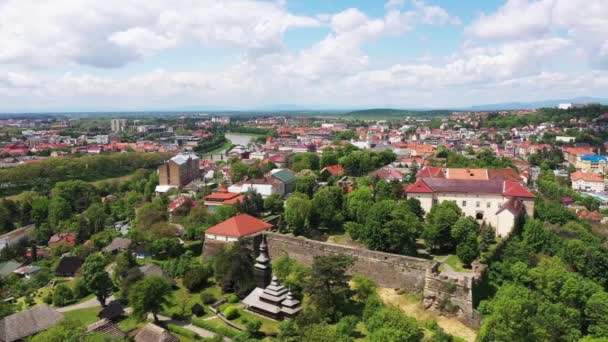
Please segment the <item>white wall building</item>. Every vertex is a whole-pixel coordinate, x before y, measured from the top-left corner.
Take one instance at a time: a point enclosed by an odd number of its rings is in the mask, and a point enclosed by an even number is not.
[[[473,217],[480,223],[485,222],[493,226],[496,230],[496,236],[503,237],[509,235],[518,217],[524,213],[533,214],[534,202],[534,195],[523,186],[517,183],[505,180],[473,180],[453,179],[429,178],[418,178],[416,182],[407,187],[406,193],[409,198],[415,198],[419,200],[423,209],[428,213],[433,205],[446,201],[454,201],[462,211],[464,215]]]

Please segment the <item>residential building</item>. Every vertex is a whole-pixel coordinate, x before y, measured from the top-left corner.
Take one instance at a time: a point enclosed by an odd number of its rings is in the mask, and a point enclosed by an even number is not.
[[[244,237],[253,237],[273,227],[272,225],[266,222],[247,214],[239,214],[222,222],[210,228],[205,231],[205,240],[212,240],[228,242],[234,242]]]
[[[571,174],[572,189],[579,191],[592,192],[604,192],[606,188],[605,182],[602,175],[594,173],[577,171]]]
[[[114,132],[122,132],[127,130],[127,119],[112,119],[111,122],[111,131]]]
[[[173,335],[167,330],[163,328],[152,323],[148,323],[142,328],[138,331],[134,338],[134,342],[180,342],[179,338]]]
[[[225,188],[221,188],[216,192],[211,194],[204,197],[204,205],[211,211],[215,211],[218,206],[225,205],[233,205],[243,200],[245,196],[239,193],[228,192]]]
[[[124,252],[128,251],[132,241],[131,239],[119,237],[117,237],[113,239],[111,243],[103,248],[103,251],[109,253],[115,254],[119,252]]]
[[[170,186],[183,187],[199,177],[199,159],[194,153],[180,153],[164,163],[158,168],[159,178],[159,186]]]
[[[77,241],[77,237],[76,234],[72,233],[58,233],[50,237],[48,242],[48,246],[52,248],[54,246],[60,243],[64,243],[71,246],[75,246]]]
[[[578,169],[584,172],[590,172],[602,174],[606,175],[608,172],[608,157],[606,156],[591,154],[586,155],[579,155],[575,166],[577,170]]]
[[[24,340],[28,337],[52,327],[59,323],[64,317],[62,313],[47,305],[45,304],[35,306],[30,309],[26,310],[7,316],[0,320],[0,342],[10,342]]]
[[[80,268],[83,262],[83,260],[76,256],[63,256],[60,260],[55,270],[56,276],[61,277],[74,277]]]
[[[273,194],[277,194],[281,196],[284,196],[294,191],[296,179],[294,174],[289,169],[272,169],[264,178],[258,179],[245,180],[234,184],[229,187],[227,191],[234,193],[244,193],[254,191],[260,194],[265,198]]]
[[[407,186],[405,192],[409,198],[417,198],[421,203],[422,208],[428,213],[433,205],[446,201],[454,201],[465,215],[473,217],[481,223],[485,221],[496,229],[496,236],[503,237],[509,235],[517,219],[521,215],[533,213],[535,196],[531,193],[521,184],[507,180],[451,179],[428,177],[418,177],[415,183]]]
[[[112,339],[123,340],[128,336],[114,323],[107,319],[102,319],[98,321],[91,324],[87,326],[87,333],[96,333],[104,335]]]

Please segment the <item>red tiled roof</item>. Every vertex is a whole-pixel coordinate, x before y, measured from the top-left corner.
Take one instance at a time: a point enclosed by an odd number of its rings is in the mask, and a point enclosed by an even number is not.
[[[344,169],[341,165],[338,164],[334,165],[326,166],[324,169],[334,176],[340,175],[344,173]]]
[[[232,199],[240,195],[239,193],[223,192],[218,191],[218,192],[205,196],[204,200],[215,201],[223,201],[227,200]]]
[[[577,180],[581,180],[589,182],[604,182],[603,177],[600,175],[593,173],[588,173],[577,171],[571,174],[571,178],[573,181]]]
[[[519,182],[521,181],[521,177],[511,168],[504,168],[502,169],[488,169],[488,178],[491,179],[501,179],[508,180],[514,182]]]
[[[422,169],[417,175],[417,177],[430,177],[441,178],[445,178],[445,175],[441,167],[430,167],[430,166]]]
[[[504,189],[503,193],[505,196],[520,197],[530,198],[534,198],[535,196],[526,189],[525,187],[518,183],[510,181],[504,181]]]
[[[242,237],[254,234],[268,229],[272,227],[272,225],[247,214],[239,214],[220,223],[208,229],[206,233],[225,236],[236,237]]]
[[[433,191],[424,181],[422,178],[418,178],[415,183],[408,185],[405,190],[408,193],[432,193]]]

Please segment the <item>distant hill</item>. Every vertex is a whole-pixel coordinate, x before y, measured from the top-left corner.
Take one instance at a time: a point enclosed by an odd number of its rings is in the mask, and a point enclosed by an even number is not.
[[[343,115],[347,117],[366,119],[364,118],[393,118],[410,116],[415,117],[422,117],[445,116],[451,114],[454,110],[415,110],[401,109],[379,108],[374,109],[369,109],[352,111]]]
[[[578,98],[562,99],[557,99],[540,101],[530,102],[514,102],[491,104],[472,106],[461,108],[458,110],[475,111],[507,110],[527,109],[546,108],[558,107],[557,106],[562,103],[593,103],[608,104],[608,99],[604,98],[582,97],[576,97]]]

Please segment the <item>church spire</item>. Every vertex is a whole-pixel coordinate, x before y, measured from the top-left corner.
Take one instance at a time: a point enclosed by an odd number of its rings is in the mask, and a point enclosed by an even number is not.
[[[272,276],[272,267],[270,258],[268,254],[268,249],[265,235],[262,235],[262,240],[259,246],[259,254],[257,258],[254,267],[254,271],[256,282],[257,287],[262,288],[262,289],[266,287],[270,284]]]

